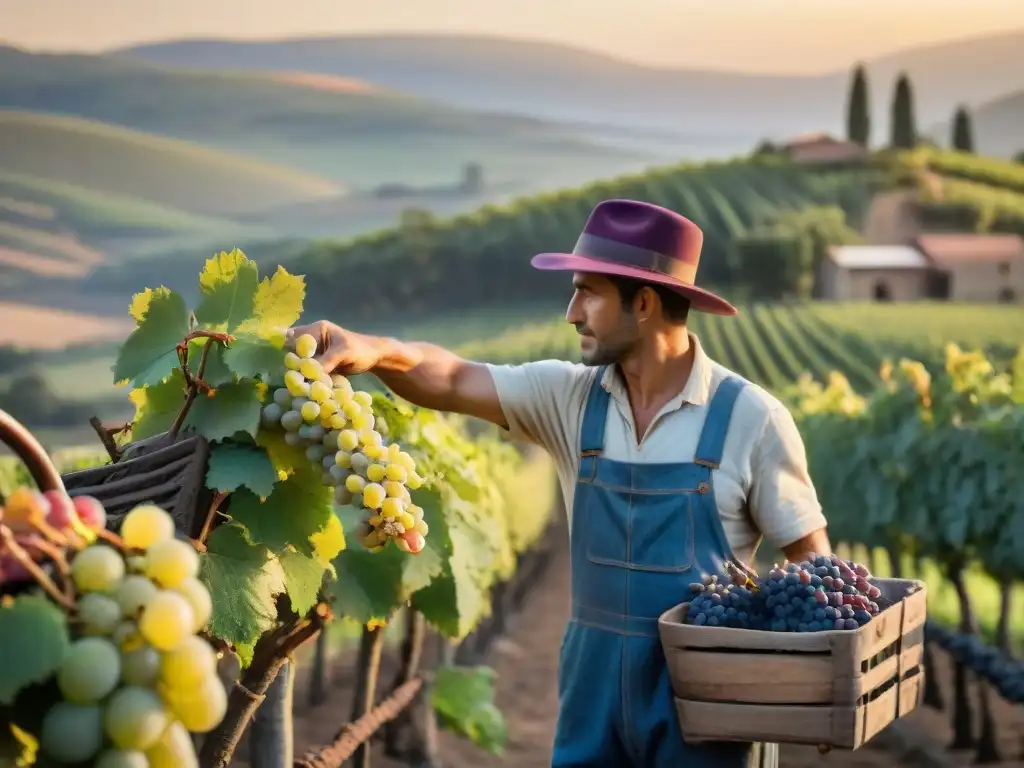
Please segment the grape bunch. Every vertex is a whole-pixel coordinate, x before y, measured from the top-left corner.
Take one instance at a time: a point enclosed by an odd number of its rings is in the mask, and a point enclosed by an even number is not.
[[[65,494],[55,491],[40,492],[19,487],[8,498],[4,507],[0,509],[0,521],[12,542],[0,541],[0,587],[30,582],[34,579],[30,569],[45,563],[57,552],[69,546],[82,546],[95,538],[96,532],[104,530],[107,516],[103,507],[95,498],[83,496],[72,499]]]
[[[687,618],[689,624],[751,629],[761,628],[760,615],[754,608],[758,593],[747,587],[733,583],[727,584],[719,583],[717,576],[713,575],[698,583],[691,584],[691,591],[694,595],[691,600]]]
[[[691,586],[692,597],[687,614],[687,624],[719,626],[781,632],[812,632],[856,629],[868,623],[879,611],[880,590],[870,582],[870,573],[865,566],[831,555],[815,555],[799,563],[788,563],[783,569],[777,565],[769,571],[766,579],[753,579],[727,563],[733,582],[727,585],[719,584],[716,575]]]
[[[283,386],[274,390],[272,400],[262,408],[262,425],[269,429],[284,429],[284,440],[291,446],[304,446],[307,459],[323,469],[323,482],[334,487],[334,501],[339,506],[353,505],[366,510],[366,517],[358,537],[370,551],[379,551],[390,540],[402,551],[417,554],[423,549],[428,531],[422,508],[413,503],[410,493],[422,485],[414,459],[397,444],[386,442],[387,425],[373,414],[371,394],[364,391],[355,391],[345,376],[327,374],[314,356],[318,347],[315,338],[307,333],[296,340],[295,351],[285,353]]]
[[[933,642],[948,653],[956,663],[964,665],[980,678],[992,685],[1006,701],[1016,704],[1024,704],[1024,661],[1014,657],[1005,650],[987,644],[981,635],[961,633],[930,620],[925,623],[925,642]]]
[[[198,577],[200,557],[190,542],[176,539],[172,517],[150,503],[137,506],[124,517],[119,537],[102,530],[105,513],[99,501],[88,497],[68,498],[59,493],[45,494],[19,489],[9,498],[1,519],[7,528],[25,521],[50,542],[41,550],[66,578],[61,605],[67,610],[70,644],[54,676],[59,698],[44,714],[38,735],[40,749],[55,764],[88,764],[98,768],[192,768],[198,764],[190,732],[205,733],[217,726],[226,714],[227,694],[216,672],[217,657],[212,647],[197,633],[207,624],[212,612],[211,594]],[[33,573],[29,575],[43,585],[50,577],[42,570]],[[75,532],[82,524],[94,532],[90,537]]]

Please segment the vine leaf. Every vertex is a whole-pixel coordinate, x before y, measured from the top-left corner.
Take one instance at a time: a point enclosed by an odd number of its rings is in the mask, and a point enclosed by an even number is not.
[[[266,339],[281,335],[298,321],[302,312],[305,293],[305,285],[302,277],[289,274],[283,267],[279,266],[274,275],[261,281],[256,292],[253,316],[238,327],[238,335],[248,334]]]
[[[167,431],[172,425],[185,400],[186,392],[184,378],[180,370],[176,370],[163,382],[132,390],[129,394],[130,401],[135,405],[136,411],[133,419],[132,440],[141,440]]]
[[[305,615],[317,602],[325,570],[324,564],[314,556],[308,556],[290,549],[278,557],[292,609],[299,615]]]
[[[271,495],[278,478],[277,473],[265,451],[253,446],[229,443],[218,443],[211,447],[206,477],[206,486],[217,491],[232,492],[244,486],[257,496],[265,498]]]
[[[381,552],[373,553],[360,546],[347,549],[338,556],[334,562],[337,578],[330,586],[338,614],[352,618],[361,623],[367,623],[372,619],[385,620],[402,601],[402,581],[407,555],[389,543]]]
[[[228,522],[214,529],[207,540],[207,552],[202,555],[201,579],[208,585],[213,602],[213,611],[210,628],[213,634],[233,644],[254,644],[262,633],[272,628],[277,620],[275,597],[285,591],[284,579],[279,562],[271,557],[265,546],[251,544],[247,539],[243,527]]]
[[[469,553],[478,543],[477,538],[460,526],[450,529],[452,553],[441,574],[413,597],[413,605],[432,624],[449,637],[461,638],[468,634],[486,613],[488,602],[487,590]]]
[[[232,342],[229,348],[225,350],[223,360],[230,372],[237,376],[250,378],[260,376],[267,380],[280,371],[284,354],[284,336],[279,334],[274,339],[265,339],[249,334],[239,334]]]
[[[302,447],[289,445],[285,440],[283,433],[260,430],[256,436],[256,443],[267,452],[268,457],[278,474],[279,479],[285,479],[299,470],[308,466],[309,462]]]
[[[272,494],[263,502],[253,492],[243,489],[233,494],[230,509],[230,517],[246,528],[252,541],[267,547],[274,554],[282,554],[289,545],[305,555],[313,555],[313,545],[309,540],[311,533],[323,530],[331,516],[331,490],[320,482],[320,478],[308,472],[301,472],[285,481],[277,483]]]
[[[322,529],[310,535],[309,539],[314,554],[325,568],[332,568],[331,563],[340,553],[346,549],[347,544],[342,524],[338,516],[332,512]]]
[[[57,671],[69,646],[68,632],[64,615],[58,607],[45,598],[31,595],[24,595],[14,599],[11,603],[0,608],[0,648],[4,649],[6,663],[0,664],[0,705],[11,705],[21,689],[46,680]]]
[[[439,716],[443,727],[458,733],[493,754],[502,755],[507,740],[507,725],[503,716],[494,703],[494,687],[495,671],[486,667],[470,667],[442,666],[437,669],[432,694],[432,704]]]
[[[200,289],[203,297],[195,312],[196,320],[207,328],[223,332],[232,333],[240,326],[251,319],[254,311],[258,286],[258,266],[236,248],[230,252],[222,252],[207,260],[200,276]]]
[[[442,512],[442,504],[440,494],[432,490],[420,489],[413,494],[413,501],[423,509],[425,521],[429,529],[424,548],[415,556],[406,555],[406,565],[403,575],[403,588],[405,595],[410,596],[429,585],[433,579],[441,574],[451,556],[451,542],[446,521]]]
[[[134,300],[132,309],[140,313],[141,317],[136,328],[128,337],[120,349],[113,370],[115,384],[128,380],[136,386],[160,383],[169,376],[179,364],[176,348],[189,330],[189,314],[184,299],[178,294],[164,287],[151,290],[146,301],[141,301],[136,308]]]
[[[185,420],[184,427],[193,429],[211,442],[230,438],[239,433],[245,433],[255,438],[259,427],[261,407],[260,385],[252,380],[244,380],[239,382],[226,384],[220,387],[210,396],[201,396],[196,399]]]

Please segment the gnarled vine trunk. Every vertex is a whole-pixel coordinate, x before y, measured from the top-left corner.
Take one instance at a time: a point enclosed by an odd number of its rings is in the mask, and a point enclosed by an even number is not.
[[[326,632],[322,632],[317,636],[310,674],[309,686],[307,690],[307,704],[311,707],[319,706],[327,700],[327,675],[329,655],[329,646]]]
[[[955,734],[949,748],[955,750],[965,750],[975,746],[973,723],[970,703],[968,670],[964,664],[954,663],[954,696],[951,725]],[[969,634],[973,632],[974,618],[971,603],[966,591],[964,580],[964,564],[961,558],[952,558],[949,563],[947,573],[956,590],[960,609],[960,631]]]
[[[1012,654],[1011,641],[1012,601],[1014,589],[1014,581],[1009,578],[1000,579],[1000,611],[996,634],[996,642],[998,647],[1005,652]]]

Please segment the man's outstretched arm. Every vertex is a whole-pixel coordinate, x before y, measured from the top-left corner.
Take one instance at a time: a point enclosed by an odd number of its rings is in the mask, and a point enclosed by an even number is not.
[[[288,336],[291,341],[304,334],[311,334],[318,342],[317,358],[328,372],[346,374],[370,373],[375,375],[398,396],[418,406],[441,411],[458,413],[480,418],[504,428],[508,428],[492,373],[485,364],[469,361],[437,345],[420,342],[403,342],[396,339],[359,334],[326,321],[289,329]]]

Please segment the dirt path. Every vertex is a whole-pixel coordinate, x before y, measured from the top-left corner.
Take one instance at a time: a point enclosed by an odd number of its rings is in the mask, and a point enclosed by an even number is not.
[[[448,733],[441,733],[442,756],[445,768],[490,768],[500,766],[543,768],[549,764],[557,707],[557,655],[568,610],[568,558],[564,556],[554,560],[543,588],[535,591],[509,636],[495,644],[490,661],[499,674],[498,705],[507,717],[509,732],[506,754],[499,759]],[[305,707],[305,676],[300,673],[297,683],[295,732],[297,756],[310,747],[328,741],[350,710],[350,692],[343,688],[333,688],[331,701],[313,711]],[[880,768],[902,764],[897,755],[878,748],[878,742],[854,752],[836,751],[821,757],[815,748],[783,746],[780,763],[783,768],[810,768],[814,766],[832,766],[836,768]],[[905,719],[905,733],[911,741],[940,746],[951,741],[948,714],[924,708]],[[1021,755],[1024,714],[1001,701],[995,707],[1003,755]],[[951,691],[951,670],[947,658],[940,657],[933,671],[948,701]],[[971,766],[971,754],[955,755],[946,753],[947,766]],[[373,768],[401,768],[396,763],[374,756]],[[1024,762],[1003,762],[995,768],[1020,768]],[[936,763],[916,762],[920,765]]]
[[[905,189],[877,193],[872,200],[865,218],[863,233],[866,243],[872,245],[890,245],[905,244],[920,233],[920,228],[914,213],[914,193]]]

